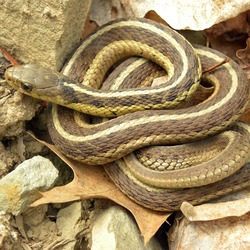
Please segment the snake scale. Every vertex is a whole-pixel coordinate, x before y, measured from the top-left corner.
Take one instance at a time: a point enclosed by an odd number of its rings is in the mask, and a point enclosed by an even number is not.
[[[245,109],[249,99],[249,88],[247,79],[238,65],[233,61],[226,63],[207,73],[202,75],[202,68],[206,69],[225,60],[225,55],[208,48],[190,45],[181,35],[166,26],[144,19],[119,19],[102,26],[84,40],[66,64],[61,73],[36,65],[31,64],[10,68],[5,72],[5,78],[9,84],[23,93],[52,103],[49,109],[48,126],[51,137],[58,148],[69,157],[90,165],[104,165],[106,171],[114,182],[130,197],[138,203],[155,210],[168,211],[179,209],[181,202],[186,201],[197,204],[239,189],[249,185],[249,137],[250,128],[245,124],[235,122]],[[177,107],[191,97],[199,87],[200,81],[213,86],[214,90],[210,97],[197,105],[181,108]],[[109,87],[100,89],[111,66],[132,56],[147,58],[123,62],[107,77],[106,82]],[[167,76],[165,82],[161,84],[150,86],[153,78],[162,75],[163,70]],[[92,124],[89,114],[95,116],[110,117],[110,119]],[[198,157],[194,157],[198,151],[202,151]]]

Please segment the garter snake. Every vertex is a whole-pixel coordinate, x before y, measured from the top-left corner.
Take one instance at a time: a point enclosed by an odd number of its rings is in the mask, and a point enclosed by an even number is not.
[[[166,144],[177,144],[201,140],[225,130],[234,123],[245,108],[249,97],[249,89],[247,80],[240,68],[235,62],[226,63],[201,78],[214,86],[214,92],[208,99],[197,105],[187,108],[162,110],[166,108],[172,108],[189,98],[199,85],[202,71],[200,67],[207,68],[225,59],[224,55],[209,49],[201,47],[194,48],[181,36],[169,28],[151,21],[143,19],[125,19],[111,22],[103,26],[85,40],[76,51],[60,73],[34,65],[25,65],[8,69],[5,74],[7,82],[16,89],[30,96],[52,102],[48,119],[48,125],[52,139],[59,149],[69,157],[88,164],[106,164],[122,157],[141,147]],[[101,86],[106,73],[113,64],[130,56],[137,56],[144,57],[156,63],[166,71],[168,78],[165,84],[152,87],[143,87],[135,89],[124,89],[98,90]],[[202,173],[202,169],[190,173],[183,179],[178,171],[172,175],[176,176],[171,183],[163,184],[164,188],[178,188],[195,187],[219,181],[234,173],[247,162],[249,150],[245,142],[249,140],[248,135],[243,135],[240,140],[244,141],[239,148],[234,158],[227,163],[216,162],[216,167],[207,167],[206,172]],[[116,75],[114,82],[132,81],[128,76],[134,69],[140,68],[143,63],[137,62],[137,66],[128,67]],[[111,117],[117,117],[99,124],[88,124],[88,117],[70,109],[72,109],[96,116]],[[160,178],[154,177],[156,183],[161,183]],[[136,181],[131,181],[136,185],[143,186]],[[227,137],[230,145],[231,133]],[[127,174],[129,180],[134,179]]]

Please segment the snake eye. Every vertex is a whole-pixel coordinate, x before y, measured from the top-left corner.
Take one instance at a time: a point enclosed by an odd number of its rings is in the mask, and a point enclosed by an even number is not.
[[[32,86],[26,83],[21,83],[21,87],[25,92],[29,92],[32,91]]]

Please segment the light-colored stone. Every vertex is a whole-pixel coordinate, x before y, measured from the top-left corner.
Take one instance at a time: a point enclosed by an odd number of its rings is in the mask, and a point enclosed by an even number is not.
[[[233,249],[235,250],[250,249],[250,213],[240,217],[228,217],[223,219],[207,221],[190,221],[181,215],[182,219],[176,219],[174,224],[168,234],[169,244],[169,249],[174,250],[180,249],[205,250],[222,250]]]
[[[61,239],[57,229],[55,221],[54,221],[50,210],[48,205],[41,205],[41,206],[30,208],[25,211],[21,214],[15,217],[16,223],[19,227],[18,228],[24,238],[28,239],[29,246],[39,245],[39,249],[53,249],[53,246],[61,242]],[[34,249],[38,249],[36,248],[32,247]]]
[[[2,211],[0,211],[0,249],[5,250],[10,250],[21,249],[21,245],[19,240],[19,236],[17,232],[13,227],[10,222],[10,216]]]
[[[14,92],[7,84],[0,87],[0,139],[5,138],[5,139],[11,137],[18,136],[25,131],[25,121],[31,120],[34,116],[38,110],[40,106],[37,100],[28,96],[26,96],[18,92]]]
[[[0,34],[0,46],[10,51],[14,51],[15,57],[19,60],[26,63],[31,62],[40,64],[44,66],[49,66],[59,70],[63,64],[65,58],[69,55],[79,42],[82,30],[88,11],[90,3],[90,0],[79,1],[75,0],[67,0],[59,1],[55,0],[33,1],[24,1],[20,0],[14,1],[10,1],[0,0],[1,11],[0,20],[1,25]]]
[[[62,209],[58,212],[57,219],[56,223],[58,231],[61,236],[61,239],[65,240],[68,242],[61,248],[62,250],[79,249],[80,247],[79,245],[82,241],[83,235],[86,228],[85,222],[82,213],[82,203],[80,200],[79,202],[75,202],[65,208]]]
[[[19,214],[25,210],[33,201],[37,199],[40,195],[38,191],[45,191],[53,186],[58,177],[58,171],[51,162],[47,159],[40,156],[37,156],[25,161],[21,164],[13,171],[0,180],[0,210],[4,211],[9,212],[15,215]]]
[[[183,202],[180,209],[184,216],[190,221],[209,221],[221,219],[224,219],[228,217],[239,217],[244,215],[250,212],[250,185],[241,190],[229,194],[213,200],[207,203],[194,206],[187,202]]]
[[[135,222],[132,217],[128,214],[126,210],[118,206],[114,206],[109,208],[104,211],[98,216],[94,222],[91,235],[92,239],[92,243],[91,250],[107,250],[105,249],[114,250],[126,250],[130,249],[147,250],[158,250],[162,249],[160,245],[156,239],[152,238],[146,246],[143,244],[143,239]]]
[[[186,1],[180,0],[170,1],[148,0],[140,1],[142,0],[93,0],[93,3],[91,7],[91,19],[95,21],[100,25],[114,18],[123,17],[143,17],[148,12],[152,10],[156,12],[162,18],[172,27],[175,29],[181,29],[202,30],[210,27],[215,24],[236,16],[241,13],[250,9],[250,4],[249,0],[230,0],[226,1],[216,0],[200,0]]]

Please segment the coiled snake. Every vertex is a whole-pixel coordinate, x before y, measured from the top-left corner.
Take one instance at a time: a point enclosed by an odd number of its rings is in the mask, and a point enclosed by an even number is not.
[[[122,19],[108,23],[84,40],[60,73],[35,65],[27,65],[10,68],[5,73],[6,81],[16,89],[30,96],[52,102],[48,119],[48,127],[53,141],[61,151],[69,157],[87,164],[105,165],[106,171],[118,186],[136,202],[153,209],[165,211],[178,209],[182,201],[187,200],[196,204],[249,185],[249,166],[242,167],[249,159],[249,127],[245,124],[235,122],[244,110],[249,98],[249,88],[247,79],[237,64],[232,61],[220,66],[214,70],[201,76],[202,68],[207,68],[224,60],[225,56],[218,52],[199,46],[193,47],[179,34],[167,27],[145,19]],[[214,86],[214,92],[208,99],[197,105],[178,109],[178,105],[190,97],[198,88],[200,79]],[[132,152],[140,148],[153,145],[174,145],[167,148],[170,153],[154,153],[160,155],[153,163],[147,156],[147,150],[140,163]],[[122,63],[105,81],[113,83],[111,89],[100,89],[107,72],[114,63],[131,56],[145,57],[160,66],[154,66],[144,58]],[[148,83],[152,77],[160,75],[163,69],[168,73],[165,84],[149,87]],[[97,124],[89,124],[89,117],[79,112],[96,116],[117,117]],[[196,156],[196,162],[192,163],[195,153],[200,148],[203,152],[201,158],[206,158],[204,163]],[[127,82],[134,84],[140,81],[145,85],[138,88],[127,87]],[[218,155],[210,155],[208,151],[215,152],[222,150]],[[181,156],[181,152],[187,152],[185,156]],[[147,162],[146,167],[139,164]],[[156,147],[161,152],[164,148]],[[187,145],[176,145],[187,142]],[[135,155],[139,156],[144,149]],[[167,155],[163,161],[163,155]],[[199,196],[197,189],[201,192]]]

